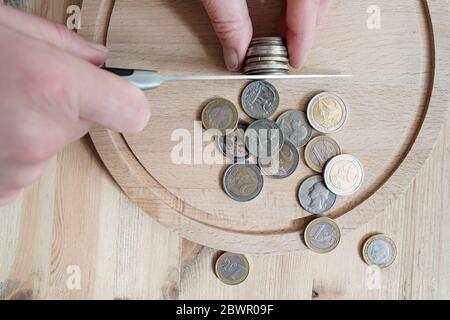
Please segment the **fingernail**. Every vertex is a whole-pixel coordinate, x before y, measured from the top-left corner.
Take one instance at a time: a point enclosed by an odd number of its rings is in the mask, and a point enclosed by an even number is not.
[[[224,57],[225,63],[227,67],[230,71],[238,71],[239,65],[239,61],[237,52],[233,49],[228,48],[224,48]]]
[[[104,45],[97,43],[93,42],[89,42],[89,45],[94,49],[101,52],[108,52],[108,50]]]

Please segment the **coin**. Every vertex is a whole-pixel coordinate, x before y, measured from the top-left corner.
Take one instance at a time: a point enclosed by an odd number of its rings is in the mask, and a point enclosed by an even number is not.
[[[289,71],[289,66],[288,51],[286,47],[286,43],[282,38],[276,37],[261,37],[252,39],[248,48],[244,65],[244,73],[251,75],[257,75],[266,74],[264,75],[287,74]]]
[[[230,134],[223,136],[218,137],[218,146],[221,151],[226,157],[235,162],[242,161],[249,158],[249,153],[245,145],[245,132],[248,128],[248,124],[243,121],[239,121],[238,125],[235,131]]]
[[[324,169],[324,177],[325,185],[334,193],[341,196],[346,196],[351,195],[358,191],[362,184],[364,179],[364,173],[362,165],[358,159],[351,155],[338,155],[327,162]]]
[[[214,129],[220,131],[220,135],[224,135],[233,131],[234,131],[237,126],[239,120],[238,113],[237,109],[233,103],[228,100],[219,98],[220,99],[215,99],[208,103],[202,112],[202,116],[201,116],[203,125],[206,130]]]
[[[275,56],[271,57],[260,57],[250,58],[246,60],[246,64],[248,64],[258,62],[281,62],[285,63],[285,64],[289,62],[289,59],[285,57]]]
[[[224,283],[228,285],[237,285],[245,281],[248,276],[249,272],[249,265],[248,261],[244,255],[231,253],[223,253],[217,260],[215,265],[215,269],[217,277]]]
[[[269,69],[285,70],[289,70],[289,68],[287,65],[280,63],[271,63],[263,62],[265,63],[259,62],[261,63],[253,63],[247,64],[244,68],[244,72],[246,73],[254,71],[261,71]]]
[[[285,46],[283,45],[261,45],[257,46],[254,46],[250,48],[249,52],[261,50],[259,51],[274,51],[287,52],[287,50]]]
[[[266,119],[262,119],[254,122],[249,126],[245,133],[245,140],[247,148],[251,155],[258,157],[267,158],[271,158],[279,153],[283,145],[284,141],[284,137],[281,129],[275,122]]]
[[[274,86],[266,81],[255,81],[247,85],[242,94],[241,99],[242,106],[247,115],[254,119],[266,119],[270,117],[274,114],[278,107],[279,103],[279,96],[278,92]]]
[[[326,162],[332,158],[336,156],[341,154],[341,149],[337,142],[331,138],[327,136],[318,136],[310,141],[306,146],[304,155],[306,164],[313,170],[320,173],[323,172],[323,168]]]
[[[252,45],[253,43],[264,42],[279,42],[283,43],[284,42],[283,38],[279,37],[256,37],[251,40]]]
[[[341,235],[340,230],[338,226],[332,219],[325,217],[319,217],[309,223],[305,229],[304,238],[306,246],[315,252],[320,253],[327,253],[333,251],[339,244]]]
[[[257,165],[251,164],[239,164],[239,163],[231,166],[227,169],[224,175],[223,182],[224,189],[229,197],[236,201],[245,202],[255,199],[260,193],[263,187],[263,177],[260,170]]]
[[[285,70],[277,69],[262,69],[264,70],[250,71],[245,74],[250,75],[285,75],[287,72]]]
[[[381,268],[386,268],[393,264],[396,258],[397,254],[397,250],[394,241],[385,235],[379,234],[380,235],[375,235],[366,240],[363,246],[362,254],[364,259],[367,264],[371,265],[375,265]]]
[[[286,51],[274,50],[249,50],[249,51],[246,57],[248,58],[252,58],[258,56],[274,56],[287,57],[287,53]]]
[[[323,214],[329,210],[333,207],[336,201],[336,195],[327,188],[324,183],[322,176],[317,175],[308,178],[302,183],[300,187],[298,192],[298,196],[299,202],[303,209],[310,213],[315,214]]]
[[[347,120],[347,110],[346,105],[342,99],[334,93],[324,92],[315,96],[309,103],[307,109],[307,116],[310,123],[313,128],[322,133],[335,133],[341,129]]]
[[[272,158],[259,158],[258,160],[262,173],[276,179],[282,179],[286,178],[290,176],[294,173],[298,166],[299,162],[299,155],[298,151],[294,145],[290,141],[285,141],[278,155]]]
[[[300,148],[307,144],[311,138],[312,134],[312,129],[307,120],[306,116],[303,112],[295,110],[289,110],[284,113],[277,118],[277,123],[280,127],[283,133],[285,138],[295,145],[296,148]]]

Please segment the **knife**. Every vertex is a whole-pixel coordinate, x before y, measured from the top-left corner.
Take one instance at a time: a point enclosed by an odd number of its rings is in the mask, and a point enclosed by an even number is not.
[[[199,75],[177,76],[163,76],[158,73],[160,72],[149,70],[131,69],[115,68],[103,67],[102,69],[117,75],[127,80],[139,89],[144,90],[153,89],[161,86],[164,82],[171,81],[216,81],[239,80],[273,80],[296,79],[315,79],[338,78],[349,78],[353,75],[337,74],[308,74],[300,75],[302,74],[290,75],[256,75]]]

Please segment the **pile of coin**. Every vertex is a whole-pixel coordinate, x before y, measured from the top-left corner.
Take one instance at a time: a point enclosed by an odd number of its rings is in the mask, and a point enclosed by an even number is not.
[[[241,104],[245,113],[256,121],[250,124],[238,119],[237,106],[225,99],[214,99],[207,104],[202,113],[202,119],[205,129],[216,129],[218,138],[218,146],[225,156],[235,163],[226,170],[223,179],[223,189],[232,200],[244,202],[253,200],[261,193],[264,183],[264,175],[279,179],[287,178],[292,175],[299,165],[299,149],[305,146],[304,156],[306,164],[314,171],[323,174],[307,178],[301,185],[298,191],[298,201],[302,208],[312,214],[321,215],[330,210],[336,202],[337,196],[346,196],[354,194],[362,185],[364,174],[361,163],[353,156],[341,153],[341,146],[328,135],[320,135],[313,138],[313,129],[321,133],[330,134],[339,131],[346,122],[348,112],[345,102],[335,94],[327,92],[321,93],[312,98],[308,105],[306,114],[299,110],[288,110],[281,114],[276,121],[269,120],[278,109],[280,100],[278,90],[268,81],[255,81],[248,84],[244,89],[241,96]]]
[[[288,53],[284,39],[277,37],[260,37],[252,40],[248,49],[244,65],[244,73],[249,75],[268,74],[287,74],[289,71],[289,62]]]
[[[362,185],[364,178],[364,172],[362,164],[356,157],[346,154],[342,154],[341,148],[337,142],[328,135],[339,131],[344,125],[347,119],[348,113],[345,102],[335,94],[327,92],[323,92],[312,98],[307,107],[307,117],[310,124],[315,130],[325,135],[318,136],[311,140],[306,146],[304,156],[306,164],[314,171],[324,175],[319,175],[313,176],[305,180],[300,187],[298,195],[300,205],[307,211],[313,214],[323,214],[330,210],[334,205],[336,201],[336,196],[349,196],[357,192]]]
[[[226,157],[234,162],[225,172],[223,179],[223,190],[234,201],[245,202],[255,199],[262,191],[264,184],[264,176],[280,179],[289,178],[299,166],[299,149],[305,147],[304,158],[307,165],[318,174],[307,178],[301,183],[297,196],[300,206],[306,211],[314,215],[323,215],[334,207],[338,196],[348,196],[358,192],[364,180],[364,172],[360,161],[352,155],[343,154],[340,146],[330,135],[342,129],[348,117],[348,110],[346,104],[338,95],[328,92],[323,92],[313,97],[308,104],[306,113],[299,110],[288,110],[281,114],[275,121],[270,119],[278,110],[280,99],[277,89],[269,82],[260,80],[249,83],[244,89],[241,96],[242,109],[255,122],[249,123],[239,120],[237,108],[232,102],[224,99],[216,99],[208,103],[202,114],[202,119],[205,129],[216,129],[218,146]],[[282,38],[253,38],[248,52],[244,70],[248,74],[262,74],[285,73],[289,70],[287,51]],[[334,221],[324,216],[312,221],[307,227],[304,234],[305,242],[310,249],[322,253],[332,251],[340,242],[340,229]],[[319,132],[317,136],[313,137],[314,131]]]

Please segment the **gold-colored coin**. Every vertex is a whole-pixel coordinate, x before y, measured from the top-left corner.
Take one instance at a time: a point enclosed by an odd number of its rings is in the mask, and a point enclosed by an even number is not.
[[[365,261],[369,265],[375,265],[381,268],[386,268],[392,265],[396,258],[397,254],[397,249],[395,244],[393,240],[386,236],[382,234],[378,234],[373,236],[366,240],[363,246],[362,251],[362,255]]]
[[[304,236],[304,240],[308,248],[312,250],[317,253],[327,253],[333,251],[338,245],[340,241],[341,233],[339,228],[337,224],[331,219],[327,217],[320,217],[310,222],[305,229]]]
[[[213,129],[218,131],[219,135],[225,135],[233,132],[236,128],[239,121],[238,112],[236,106],[230,101],[225,99],[219,98],[220,99],[215,99],[208,103],[204,109],[201,116],[203,125],[206,130],[210,130]]]
[[[320,173],[323,172],[323,168],[327,161],[336,156],[341,154],[341,149],[337,142],[331,138],[327,136],[318,136],[310,141],[307,145],[304,152],[305,160],[306,164],[313,170]]]
[[[249,272],[249,265],[248,261],[244,255],[231,253],[223,253],[217,260],[215,266],[215,271],[218,278],[224,283],[230,285],[237,285],[245,281],[248,276]]]
[[[347,119],[347,108],[345,102],[340,97],[335,94],[327,92],[323,92],[315,96],[308,105],[307,110],[307,117],[312,127],[319,132],[328,134],[338,132],[343,126]]]

